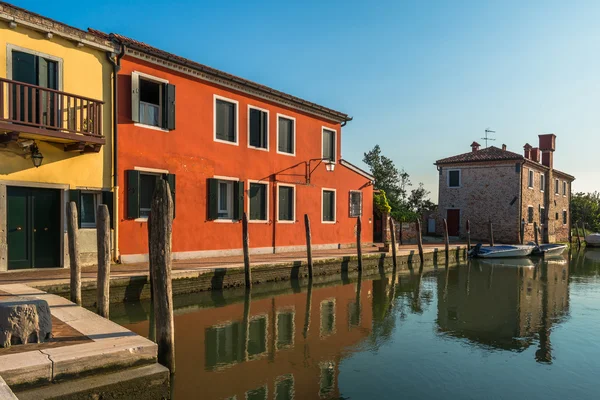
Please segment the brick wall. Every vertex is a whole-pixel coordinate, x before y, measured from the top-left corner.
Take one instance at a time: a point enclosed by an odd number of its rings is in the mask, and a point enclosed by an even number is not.
[[[446,218],[448,209],[460,209],[460,236],[464,238],[466,234],[466,222],[469,218],[471,225],[471,240],[489,240],[488,227],[488,221],[492,220],[494,229],[494,238],[496,242],[513,243],[518,242],[520,181],[520,174],[517,169],[515,161],[474,163],[452,166],[444,166],[439,175],[439,200],[438,215],[436,219],[436,233],[442,234],[443,230],[442,218]],[[461,170],[461,183],[459,188],[449,188],[448,183],[448,174],[449,170]]]

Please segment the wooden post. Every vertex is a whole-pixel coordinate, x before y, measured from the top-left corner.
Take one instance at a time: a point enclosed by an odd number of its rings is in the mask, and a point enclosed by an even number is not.
[[[534,239],[536,246],[539,246],[538,227],[537,222],[534,221]]]
[[[471,249],[471,245],[470,228],[470,221],[471,220],[467,219],[466,224],[467,242],[467,252]]]
[[[71,201],[68,205],[67,214],[67,230],[69,247],[70,267],[70,300],[80,306],[81,306],[81,269],[79,256],[78,237],[78,211],[75,202]]]
[[[362,272],[362,256],[361,237],[362,225],[361,216],[358,216],[357,221],[357,232],[356,237],[357,235],[357,246],[358,266],[358,270]]]
[[[422,240],[422,236],[421,223],[419,218],[417,218],[417,240],[419,255],[421,264],[423,264],[424,260],[423,249]]]
[[[443,219],[444,227],[444,232],[445,252],[445,256],[447,262],[449,258],[449,240],[448,231],[447,220],[445,219]]]
[[[392,255],[392,257],[394,273],[395,274],[396,269],[397,265],[397,261],[396,256],[397,252],[396,245],[396,234],[395,225],[392,218],[390,216],[389,221],[391,232]]]
[[[525,223],[525,219],[523,219],[521,220],[520,229],[520,242],[523,246],[524,242],[524,237]]]
[[[98,262],[97,285],[97,313],[104,318],[109,318],[109,301],[111,254],[110,231],[110,219],[107,205],[102,204],[98,206],[96,219],[97,227],[97,256]]]
[[[169,369],[171,373],[175,372],[174,326],[171,272],[171,249],[173,213],[173,204],[168,183],[163,179],[158,179],[151,203],[151,224],[149,250],[149,257],[153,272],[154,307],[156,324],[156,336],[158,347],[158,362]]]
[[[307,290],[307,294],[305,312],[305,320],[304,324],[303,337],[306,339],[308,335],[310,327],[311,316],[312,300],[312,293],[313,283],[310,279],[308,285]]]
[[[493,225],[490,219],[489,221],[489,232],[490,246],[494,246],[493,226]]]
[[[305,226],[307,253],[307,257],[308,271],[309,279],[312,280],[313,276],[313,265],[312,254],[311,233],[311,229],[309,216],[306,213],[304,216]]]
[[[248,220],[247,215],[244,211],[243,216],[242,223],[243,245],[244,268],[245,284],[247,288],[251,288],[252,284],[249,254],[249,241],[248,224]]]

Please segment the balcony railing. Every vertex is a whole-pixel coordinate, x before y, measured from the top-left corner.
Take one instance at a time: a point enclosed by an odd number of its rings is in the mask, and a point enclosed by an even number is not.
[[[104,144],[102,129],[103,102],[101,101],[60,91],[16,81],[0,78],[0,123],[7,122],[15,125],[15,131],[37,134],[42,136],[46,133],[51,137],[82,142],[99,143]]]

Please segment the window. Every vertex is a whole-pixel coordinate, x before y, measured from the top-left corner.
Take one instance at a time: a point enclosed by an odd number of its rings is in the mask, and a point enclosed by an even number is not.
[[[448,173],[448,187],[460,187],[461,183],[461,171],[459,170],[449,170]]]
[[[360,191],[350,191],[350,203],[349,205],[350,217],[355,217],[362,216],[362,192]]]
[[[166,180],[169,184],[170,189],[173,202],[173,209],[174,211],[173,218],[175,218],[176,204],[176,175],[167,173],[169,171],[152,169],[141,168],[139,169],[126,171],[127,183],[128,186],[126,199],[127,203],[127,215],[128,219],[146,218],[149,216],[151,208],[151,202],[154,192],[157,180],[161,178]]]
[[[529,170],[528,183],[528,187],[531,188],[535,187],[534,186],[534,171],[530,169]]]
[[[278,185],[278,221],[283,222],[295,222],[295,186],[290,186]]]
[[[567,194],[567,182],[565,181],[563,181],[563,196],[566,196]]]
[[[214,141],[221,142],[238,145],[237,112],[238,101],[226,99],[215,95],[215,113],[214,130],[215,128]]]
[[[545,190],[545,174],[541,173],[540,176],[540,191],[544,192]]]
[[[81,192],[80,199],[81,227],[86,228],[92,228],[96,227],[96,219],[97,199],[98,195],[95,193],[87,192]]]
[[[327,189],[322,189],[322,222],[325,223],[329,222],[331,223],[335,223],[336,219],[335,194],[335,190]]]
[[[335,322],[336,318],[335,313],[335,308],[336,304],[334,299],[327,300],[323,300],[320,304],[320,336],[324,337],[335,333]]]
[[[559,180],[557,179],[555,179],[555,194],[559,194]]]
[[[331,161],[336,162],[336,131],[324,128],[322,128],[322,158]]]
[[[267,331],[268,323],[267,315],[261,315],[252,318],[249,323],[248,343],[247,348],[248,356],[255,359],[258,356],[267,352],[267,339],[268,335]]]
[[[278,142],[277,153],[284,154],[295,155],[295,119],[291,117],[283,116],[278,114],[277,137]]]
[[[534,210],[533,206],[529,206],[528,209],[528,223],[531,224],[534,222]]]
[[[268,209],[267,205],[268,203],[268,197],[267,193],[268,189],[268,184],[264,183],[250,182],[248,195],[249,199],[249,221],[267,221]]]
[[[565,210],[564,209],[562,213],[563,215],[563,225],[567,225],[567,211]]]
[[[175,129],[175,86],[170,84],[166,80],[138,72],[132,72],[132,120],[143,125],[153,127],[170,130]]]
[[[269,135],[268,111],[249,106],[249,117],[248,127],[249,147],[268,150],[268,137]]]
[[[283,312],[277,312],[276,348],[280,349],[288,347],[293,346],[294,342],[295,326],[294,318],[296,314],[292,311],[287,311]]]
[[[240,220],[243,214],[244,188],[244,183],[238,181],[233,178],[227,179],[221,178],[208,179],[208,220],[229,221]]]
[[[294,382],[294,378],[292,374],[287,374],[289,375],[280,376],[276,378],[275,383],[275,393],[274,400],[293,400],[295,397]]]
[[[546,215],[545,208],[541,207],[540,207],[540,224],[543,225],[545,223],[546,219]]]
[[[242,325],[239,321],[223,325],[210,327],[205,329],[205,367],[209,370],[241,362],[244,358],[242,343],[244,339]]]

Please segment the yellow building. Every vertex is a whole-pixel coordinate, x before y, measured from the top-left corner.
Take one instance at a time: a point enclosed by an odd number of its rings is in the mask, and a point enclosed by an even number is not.
[[[102,203],[112,204],[112,96],[111,85],[113,66],[106,54],[116,51],[114,46],[105,38],[63,24],[5,3],[0,2],[0,271],[23,268],[68,267],[65,213],[67,201],[72,200],[78,203],[80,230],[81,263],[94,263],[96,249],[95,222],[96,205]]]

